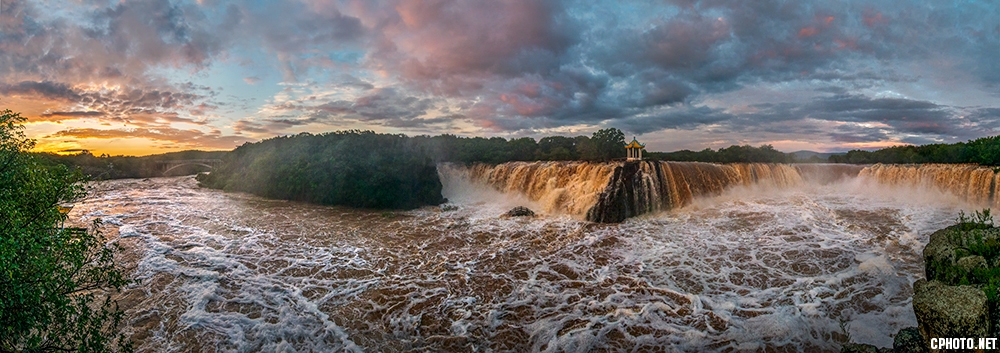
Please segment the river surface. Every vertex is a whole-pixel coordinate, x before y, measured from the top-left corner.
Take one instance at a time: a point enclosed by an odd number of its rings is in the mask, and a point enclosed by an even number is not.
[[[940,193],[890,188],[855,179],[827,185],[806,184],[793,188],[738,188],[669,212],[646,215],[615,225],[589,223],[567,215],[542,214],[534,218],[499,218],[511,206],[536,204],[469,183],[446,184],[447,207],[429,207],[403,212],[372,211],[271,200],[196,187],[193,177],[99,181],[69,215],[74,223],[102,218],[105,232],[127,247],[121,261],[138,281],[119,296],[138,352],[254,351],[478,351],[482,352],[569,351],[836,351],[847,341],[890,347],[896,330],[917,324],[911,306],[911,283],[922,276],[921,251],[930,233],[953,222],[960,210],[971,211],[973,207]]]

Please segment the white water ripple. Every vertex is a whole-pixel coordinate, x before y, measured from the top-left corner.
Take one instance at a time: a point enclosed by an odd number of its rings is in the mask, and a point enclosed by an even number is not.
[[[81,223],[96,217],[116,220],[105,225],[127,244],[137,284],[121,295],[139,351],[543,351],[547,352],[605,350],[727,351],[784,350],[836,351],[848,340],[890,347],[895,331],[916,324],[911,307],[912,282],[921,277],[920,251],[929,233],[949,223],[965,205],[947,197],[915,197],[905,202],[860,181],[788,189],[738,188],[678,210],[631,219],[620,225],[589,224],[559,213],[530,218],[498,218],[519,197],[469,190],[474,185],[463,185],[447,210],[430,207],[406,212],[381,212],[273,201],[197,188],[191,177],[100,182],[91,197],[72,210]]]

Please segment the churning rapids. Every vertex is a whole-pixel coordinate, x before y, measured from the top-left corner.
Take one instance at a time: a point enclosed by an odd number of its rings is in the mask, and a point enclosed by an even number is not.
[[[613,172],[594,170],[585,176],[539,178],[539,185],[511,191],[482,177],[484,170],[441,167],[448,205],[403,212],[370,211],[270,200],[200,188],[192,177],[95,182],[88,198],[72,209],[71,222],[83,224],[97,217],[105,221],[104,231],[126,247],[123,262],[139,281],[119,297],[138,351],[589,351],[835,351],[847,341],[890,347],[896,330],[917,324],[911,308],[911,283],[922,276],[921,251],[931,232],[952,223],[959,211],[988,206],[993,190],[984,197],[962,179],[956,187],[933,174],[979,175],[980,188],[995,188],[992,170],[957,166],[875,166],[845,177],[819,178],[823,170],[796,169],[792,181],[733,183],[690,198],[677,207],[653,207],[650,212],[615,225],[585,222],[583,203],[593,204]],[[515,205],[527,205],[541,214],[533,218],[503,218],[498,216]]]

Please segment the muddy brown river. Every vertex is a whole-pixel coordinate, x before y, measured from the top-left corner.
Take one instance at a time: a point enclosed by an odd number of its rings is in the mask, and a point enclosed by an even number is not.
[[[824,185],[804,183],[795,187],[739,187],[674,210],[645,215],[619,224],[593,224],[573,215],[546,211],[544,205],[467,180],[445,179],[446,206],[394,212],[311,205],[199,188],[191,177],[94,182],[89,197],[76,205],[69,217],[80,224],[101,217],[105,231],[127,248],[121,262],[138,282],[119,296],[131,336],[140,352],[445,351],[500,352],[546,351],[837,351],[847,340],[890,347],[896,330],[917,324],[911,306],[911,283],[922,276],[920,253],[931,232],[952,223],[960,210],[971,211],[974,207],[943,193],[891,187],[856,178]],[[503,218],[498,216],[517,204],[540,211],[535,218]]]

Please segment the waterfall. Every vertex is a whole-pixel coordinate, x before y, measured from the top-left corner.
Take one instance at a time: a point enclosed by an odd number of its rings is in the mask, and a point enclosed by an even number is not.
[[[975,165],[951,164],[892,165],[880,164],[875,164],[862,169],[860,176],[869,178],[883,184],[912,187],[935,188],[955,195],[973,204],[984,205],[989,205],[991,200],[995,206],[997,201],[997,176],[992,168]]]
[[[849,164],[815,163],[809,163],[807,164],[795,164],[794,167],[799,173],[803,180],[823,185],[846,180],[856,178],[865,166]]]
[[[445,165],[438,168],[445,174],[453,175],[457,174],[505,193],[518,193],[541,205],[544,212],[567,214],[597,222],[620,222],[628,218],[648,213],[675,209],[689,204],[697,198],[715,196],[732,187],[758,185],[780,188],[794,187],[803,183],[827,184],[858,177],[868,178],[881,184],[921,188],[936,188],[955,195],[972,204],[981,205],[1000,204],[995,195],[1000,195],[1000,184],[996,180],[999,176],[992,168],[973,165],[926,164],[922,165],[877,165],[864,166],[840,164],[802,164],[798,165],[753,163],[718,164],[711,163],[687,162],[639,161],[598,163],[588,162],[514,162],[497,165],[476,164],[468,167]]]
[[[797,169],[789,165],[754,163],[719,164],[692,162],[674,162],[642,161],[631,163],[626,163],[617,169],[595,205],[588,210],[586,219],[598,222],[620,222],[627,218],[643,214],[682,207],[692,202],[695,198],[720,194],[725,190],[734,186],[767,185],[777,187],[789,187],[801,184],[802,178]]]
[[[690,203],[697,197],[716,195],[733,186],[760,184],[782,187],[795,186],[803,181],[798,168],[789,165],[752,163],[723,165],[710,163],[641,161],[600,163],[586,162],[514,162],[495,165],[477,164],[467,167],[449,164],[438,166],[445,179],[467,178],[505,193],[518,193],[541,205],[546,213],[563,213],[599,222],[618,222],[636,215],[681,207]],[[816,167],[812,167],[810,175],[823,176],[833,180]],[[838,175],[850,172],[838,171]],[[857,175],[857,166],[852,177]]]
[[[445,179],[454,178],[450,175],[463,174],[466,178],[485,184],[501,192],[522,194],[543,207],[543,211],[550,213],[563,213],[581,217],[595,204],[597,198],[606,187],[609,178],[619,164],[613,163],[604,163],[553,161],[551,162],[513,162],[496,165],[477,164],[467,167],[449,164],[439,166],[439,170],[446,175]]]

